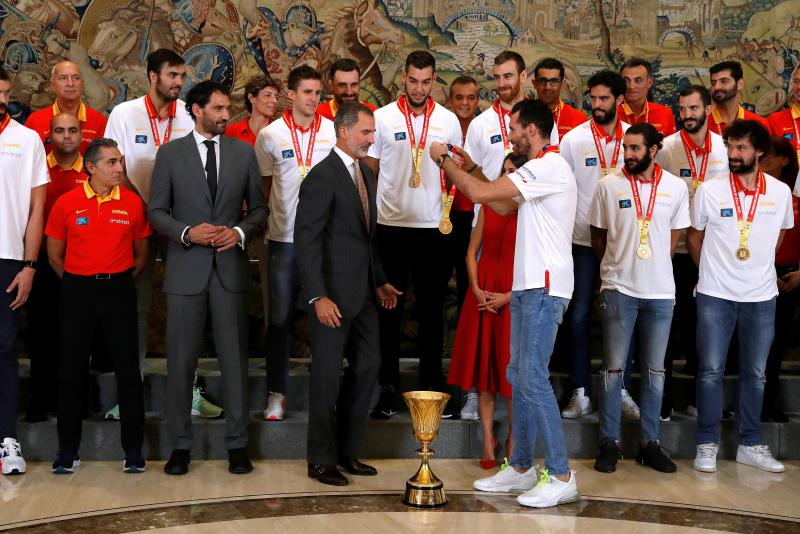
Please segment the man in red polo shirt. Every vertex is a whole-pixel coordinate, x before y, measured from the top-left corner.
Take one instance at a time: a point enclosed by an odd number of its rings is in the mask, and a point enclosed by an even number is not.
[[[88,375],[90,350],[95,336],[104,336],[115,370],[121,421],[121,439],[124,452],[124,472],[137,473],[144,471],[145,463],[141,452],[144,426],[144,405],[138,353],[137,302],[134,278],[144,267],[148,259],[148,237],[152,232],[146,216],[144,203],[136,194],[121,186],[124,179],[123,157],[113,139],[99,138],[90,143],[85,154],[85,169],[89,179],[81,187],[71,190],[56,201],[46,227],[48,258],[53,269],[62,279],[60,310],[61,365],[59,375],[58,432],[60,449],[52,470],[57,474],[71,474],[80,464],[78,453],[81,439],[83,396]]]
[[[359,101],[373,111],[378,108],[366,102],[358,100],[360,89],[360,81],[361,73],[360,68],[354,60],[347,58],[342,58],[335,61],[330,67],[328,73],[328,79],[333,95],[332,99],[320,104],[316,112],[332,121],[342,103],[346,101]]]
[[[620,120],[631,125],[642,123],[647,123],[652,125],[666,137],[676,132],[676,126],[673,112],[669,107],[648,101],[648,95],[654,83],[651,66],[649,62],[641,58],[635,57],[629,59],[621,66],[620,73],[625,81],[627,87],[624,102],[618,106],[618,113]]]
[[[267,77],[257,77],[247,82],[244,89],[244,103],[249,115],[240,121],[228,125],[225,132],[226,136],[237,138],[254,146],[256,137],[260,130],[271,122],[276,114],[279,101],[280,86],[277,81]]]
[[[789,98],[788,107],[773,113],[767,118],[771,135],[776,136],[783,137],[789,140],[795,150],[800,149],[800,67],[795,69],[792,75],[789,93]],[[794,191],[800,191],[796,186]]]
[[[744,88],[743,71],[741,64],[736,61],[726,61],[713,65],[709,70],[713,103],[711,115],[708,120],[709,130],[715,133],[722,135],[729,125],[737,119],[754,120],[769,129],[769,123],[762,117],[743,108],[739,101],[741,92]]]
[[[106,127],[107,118],[82,102],[83,90],[83,82],[78,64],[68,61],[57,63],[53,68],[51,79],[51,87],[56,96],[53,104],[31,114],[24,125],[34,130],[40,135],[47,151],[51,150],[51,138],[50,123],[54,116],[62,112],[71,114],[79,118],[82,134],[82,141],[80,147],[80,154],[84,153],[90,141],[103,135]]]
[[[30,395],[26,415],[27,422],[38,422],[47,420],[47,413],[55,409],[60,345],[57,335],[51,335],[58,330],[58,297],[60,290],[60,279],[47,263],[46,235],[42,241],[36,276],[28,303],[30,340],[29,353],[31,361],[31,377]],[[64,194],[78,186],[82,186],[87,177],[83,171],[83,159],[79,151],[81,140],[80,123],[76,116],[66,113],[61,113],[53,117],[49,126],[52,150],[47,157],[50,181],[47,185],[44,213],[45,224],[56,201]]]
[[[548,57],[540,60],[534,67],[532,82],[537,94],[537,98],[550,107],[558,130],[558,140],[563,140],[563,136],[577,126],[586,122],[588,118],[585,113],[561,101],[560,95],[565,75],[565,69],[563,63],[557,59]]]

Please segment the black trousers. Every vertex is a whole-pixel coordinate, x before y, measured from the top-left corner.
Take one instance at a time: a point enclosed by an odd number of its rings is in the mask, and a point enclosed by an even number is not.
[[[665,358],[665,380],[662,407],[662,415],[667,416],[673,407],[673,360],[683,355],[686,359],[686,372],[696,377],[697,364],[696,339],[696,323],[697,323],[695,298],[693,292],[698,280],[698,270],[689,254],[678,253],[673,256],[672,261],[676,290],[674,310],[667,351]],[[695,391],[694,382],[689,389],[693,398]]]
[[[380,363],[378,313],[374,292],[370,290],[361,309],[355,317],[341,319],[341,327],[331,328],[319,322],[313,308],[309,313],[312,352],[309,395],[309,417],[307,451],[308,463],[334,466],[341,459],[353,460],[359,458],[371,399],[376,383]],[[348,365],[342,378],[342,366],[343,356],[347,357]]]
[[[452,211],[450,217],[453,227],[451,238],[449,257],[450,264],[448,268],[448,272],[452,272],[453,267],[455,269],[457,289],[457,302],[458,312],[456,317],[460,317],[461,308],[467,291],[469,288],[469,280],[466,262],[466,256],[470,240],[472,229],[472,223],[474,216],[474,211]]]
[[[19,368],[16,348],[19,318],[19,310],[11,310],[10,305],[16,297],[18,291],[8,293],[4,290],[9,286],[22,267],[22,262],[17,260],[0,259],[0,440],[8,437],[16,439],[16,424],[18,415],[19,389]]]
[[[775,410],[782,410],[779,400],[779,379],[781,364],[791,337],[794,319],[797,308],[800,303],[800,288],[788,293],[780,292],[776,300],[775,334],[768,358],[765,370],[766,379],[762,409],[762,414],[768,416]],[[779,270],[779,274],[785,272]]]
[[[140,452],[143,442],[144,416],[143,389],[139,366],[137,320],[137,298],[134,280],[130,272],[117,274],[109,279],[72,275],[66,272],[62,280],[60,313],[61,335],[61,361],[59,379],[58,430],[60,450],[77,452],[80,446],[82,426],[81,416],[88,378],[90,354],[95,336],[102,336],[115,369],[121,424],[121,441],[124,452]]]
[[[416,228],[396,227],[378,224],[376,228],[379,252],[388,282],[405,294],[409,277],[413,286],[419,330],[420,384],[421,389],[440,389],[444,387],[442,370],[443,330],[443,303],[446,287],[452,271],[452,264],[448,261],[451,233],[448,237],[435,228]],[[394,310],[380,310],[380,332],[381,364],[379,379],[381,385],[399,385],[399,355],[400,331],[405,299],[401,295]]]
[[[27,305],[28,314],[29,354],[31,363],[30,378],[30,398],[28,406],[28,413],[42,415],[55,410],[57,403],[57,390],[60,355],[59,320],[59,297],[62,281],[50,267],[46,253],[42,252],[39,257],[37,270]]]

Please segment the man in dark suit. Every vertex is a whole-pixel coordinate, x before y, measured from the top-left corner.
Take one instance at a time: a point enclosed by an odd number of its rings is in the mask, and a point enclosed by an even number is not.
[[[378,315],[378,303],[389,310],[395,306],[399,292],[387,282],[378,255],[375,241],[376,211],[376,182],[370,169],[360,161],[374,141],[375,123],[372,111],[361,103],[345,103],[335,117],[336,145],[328,157],[313,168],[301,185],[295,225],[294,239],[304,299],[313,310],[310,314],[312,351],[307,455],[309,476],[327,484],[343,486],[349,482],[335,466],[339,465],[352,475],[377,475],[376,469],[358,461],[364,430],[380,362]],[[342,379],[341,366],[346,350],[349,363]]]
[[[156,158],[148,210],[151,223],[158,232],[170,239],[167,256],[164,290],[167,295],[167,337],[166,341],[168,372],[167,424],[174,450],[164,469],[167,474],[185,474],[188,470],[192,440],[191,404],[193,379],[208,308],[211,314],[213,335],[222,377],[230,472],[240,474],[253,470],[246,451],[248,417],[246,387],[248,366],[246,293],[249,282],[249,265],[244,246],[248,238],[262,233],[266,218],[265,204],[260,175],[253,149],[246,143],[223,135],[230,113],[230,99],[226,90],[214,82],[203,81],[190,90],[186,99],[186,107],[196,124],[191,134],[161,146]],[[242,216],[243,201],[248,211]]]

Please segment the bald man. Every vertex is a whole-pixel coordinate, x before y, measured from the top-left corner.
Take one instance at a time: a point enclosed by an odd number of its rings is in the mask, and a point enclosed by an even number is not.
[[[83,80],[78,65],[70,61],[63,61],[55,65],[52,70],[50,84],[56,98],[53,104],[31,114],[24,125],[38,132],[44,144],[46,152],[50,152],[52,148],[50,123],[54,116],[62,112],[71,114],[78,118],[82,133],[82,141],[79,154],[83,154],[90,141],[103,136],[106,126],[107,118],[82,102],[83,92]]]
[[[47,237],[43,236],[36,274],[28,304],[30,339],[31,379],[30,398],[26,414],[27,422],[46,421],[48,412],[54,412],[56,398],[58,365],[60,352],[58,329],[58,297],[60,289],[60,280],[48,263],[46,249]],[[47,164],[51,181],[47,185],[44,209],[45,223],[57,199],[77,186],[81,186],[87,178],[83,169],[83,160],[79,150],[82,143],[81,124],[77,117],[63,111],[53,117],[47,127],[50,139]]]

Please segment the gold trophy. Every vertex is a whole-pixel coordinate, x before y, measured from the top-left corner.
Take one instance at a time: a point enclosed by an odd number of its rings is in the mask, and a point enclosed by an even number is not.
[[[407,481],[403,503],[410,506],[422,508],[431,508],[445,505],[447,501],[442,481],[435,476],[429,466],[429,458],[435,452],[427,446],[436,439],[439,430],[443,411],[451,395],[433,391],[413,391],[402,394],[409,409],[415,438],[422,444],[422,448],[416,451],[422,459],[420,467],[414,476]]]

